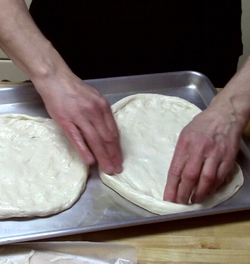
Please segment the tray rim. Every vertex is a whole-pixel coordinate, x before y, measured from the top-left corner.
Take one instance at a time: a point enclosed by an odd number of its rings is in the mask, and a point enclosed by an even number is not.
[[[22,235],[6,237],[2,239],[0,236],[0,245],[7,244],[15,242],[22,242],[26,241],[56,237],[68,235],[71,235],[109,229],[113,229],[144,224],[149,224],[159,222],[164,222],[188,218],[200,217],[217,214],[227,213],[235,211],[241,211],[250,209],[250,204],[248,205],[243,205],[237,209],[228,207],[218,211],[215,210],[211,213],[210,209],[206,209],[199,211],[195,211],[182,214],[172,214],[167,216],[161,216],[157,215],[144,218],[140,218],[136,220],[132,220],[123,222],[119,224],[105,224],[105,227],[101,225],[97,225],[93,230],[93,226],[76,227],[69,229],[63,229],[52,231],[43,232],[35,233],[31,233],[27,236]],[[85,81],[90,84],[106,81],[119,81],[124,79],[133,78],[144,78],[145,76],[150,77],[168,76],[173,75],[177,76],[185,74],[194,74],[199,77],[204,79],[210,86],[212,94],[216,95],[217,92],[208,78],[204,75],[200,73],[191,71],[184,71],[180,72],[160,73],[142,75],[128,76],[106,78],[89,80]],[[0,84],[0,93],[2,88],[6,89],[10,88],[11,89],[26,87],[34,87],[32,83],[18,83],[12,87]],[[1,220],[0,223],[1,226]]]

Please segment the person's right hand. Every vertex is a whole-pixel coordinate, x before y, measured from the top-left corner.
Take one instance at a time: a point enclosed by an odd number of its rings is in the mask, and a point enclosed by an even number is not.
[[[0,0],[2,9],[5,12],[0,12],[0,45],[6,54],[26,75],[33,83],[36,89],[40,94],[50,115],[61,127],[82,157],[85,163],[92,164],[97,161],[101,169],[108,174],[120,173],[122,169],[122,156],[120,147],[118,130],[108,103],[96,90],[86,84],[73,73],[61,56],[41,32],[32,19],[25,3],[23,0],[10,1],[6,0]]]
[[[42,80],[33,80],[34,85],[42,97],[47,110],[50,115],[64,131],[72,143],[79,152],[86,164],[92,164],[97,161],[100,167],[105,173],[110,174],[120,173],[122,170],[122,156],[120,147],[118,130],[109,105],[106,99],[100,93],[77,77],[70,71]]]

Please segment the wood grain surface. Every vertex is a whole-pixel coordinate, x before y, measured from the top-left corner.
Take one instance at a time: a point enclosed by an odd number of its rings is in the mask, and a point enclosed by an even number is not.
[[[250,211],[235,212],[217,215],[200,217],[145,225],[122,228],[76,235],[75,236],[58,238],[57,241],[65,240],[69,240],[113,243],[130,245],[135,247],[137,252],[138,264],[155,264],[180,263],[184,264],[197,263],[225,263],[229,264],[250,263]]]

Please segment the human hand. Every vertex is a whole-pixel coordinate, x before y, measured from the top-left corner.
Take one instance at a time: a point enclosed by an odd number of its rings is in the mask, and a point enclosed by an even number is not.
[[[222,111],[216,111],[212,107],[207,109],[195,117],[182,131],[179,137],[169,171],[163,199],[172,202],[186,204],[190,201],[193,203],[202,203],[209,195],[213,193],[222,185],[233,166],[236,155],[239,149],[240,139],[241,134],[235,118],[229,113]]]
[[[11,1],[5,0],[1,2],[1,8],[5,11],[0,13],[0,43],[1,47],[12,61],[20,68],[33,83],[36,89],[40,94],[50,115],[58,124],[62,128],[69,139],[79,152],[86,164],[92,164],[97,160],[102,170],[108,174],[112,174],[121,172],[122,157],[119,142],[119,134],[108,103],[96,90],[84,83],[74,74],[50,41],[46,39],[31,17],[24,1]]]
[[[34,83],[36,88],[43,98],[46,108],[51,117],[58,123],[67,135],[69,139],[79,152],[86,164],[92,164],[97,161],[104,172],[110,174],[120,173],[122,170],[122,156],[119,141],[119,133],[109,105],[105,98],[93,88],[85,83],[73,74],[69,72],[55,78],[50,78],[40,81],[36,79]]]

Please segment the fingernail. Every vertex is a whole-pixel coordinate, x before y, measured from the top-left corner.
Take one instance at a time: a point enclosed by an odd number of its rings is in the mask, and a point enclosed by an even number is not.
[[[107,174],[111,175],[115,173],[115,170],[113,166],[107,166],[104,168],[104,172]]]
[[[95,162],[96,161],[94,157],[92,156],[87,156],[85,159],[85,163],[89,165],[93,165]]]
[[[123,167],[121,166],[117,166],[115,169],[115,173],[121,173],[123,171]]]
[[[107,166],[102,170],[105,172],[105,173],[110,175],[117,174],[121,173],[123,170],[122,166],[119,166],[121,165],[115,167],[113,166],[109,166],[111,165]]]
[[[192,198],[191,201],[193,204],[198,204],[202,202],[202,200],[198,198],[194,197],[196,198]]]

